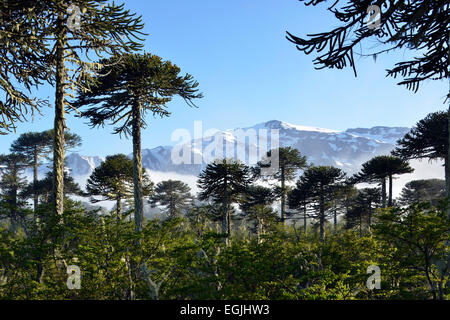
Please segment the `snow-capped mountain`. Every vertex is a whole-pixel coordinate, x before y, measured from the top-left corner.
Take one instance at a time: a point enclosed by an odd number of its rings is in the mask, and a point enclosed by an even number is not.
[[[66,165],[70,170],[70,174],[73,176],[79,176],[90,175],[94,169],[102,163],[105,159],[101,157],[95,156],[94,157],[82,156],[76,153],[72,153],[66,157]]]
[[[353,173],[359,170],[362,163],[375,156],[389,153],[394,147],[396,141],[404,136],[410,129],[405,127],[382,127],[350,129],[343,131],[296,125],[276,120],[272,120],[255,126],[224,131],[217,131],[214,135],[195,139],[175,147],[169,146],[162,146],[152,149],[146,149],[142,150],[143,160],[143,166],[147,169],[159,172],[169,172],[187,175],[198,175],[206,164],[225,155],[233,157],[252,165],[249,153],[252,149],[260,157],[266,150],[271,148],[271,134],[278,130],[280,146],[290,146],[299,150],[303,154],[307,156],[308,160],[316,165],[330,165],[339,167],[349,173]],[[70,169],[73,176],[87,175],[105,159],[98,157],[88,157],[73,153],[67,157],[67,165]],[[269,142],[264,146],[261,142],[260,138],[266,136]]]

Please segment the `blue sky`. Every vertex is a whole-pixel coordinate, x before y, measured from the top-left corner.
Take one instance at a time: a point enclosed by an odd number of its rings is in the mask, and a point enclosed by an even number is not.
[[[295,0],[188,0],[126,0],[126,7],[144,17],[146,37],[145,50],[175,63],[198,80],[205,97],[197,102],[197,110],[186,106],[182,100],[176,99],[169,104],[172,116],[164,119],[148,117],[149,127],[142,133],[143,149],[172,144],[171,135],[174,130],[184,128],[192,132],[194,121],[202,119],[204,130],[212,128],[225,129],[248,126],[275,119],[301,125],[314,126],[340,130],[356,127],[389,126],[411,126],[430,112],[445,109],[444,100],[448,87],[448,81],[425,83],[416,94],[396,85],[396,79],[386,78],[385,70],[398,61],[408,57],[409,52],[398,52],[392,55],[379,57],[375,63],[372,58],[357,58],[358,78],[354,77],[352,69],[314,71],[312,55],[307,56],[296,50],[295,46],[285,39],[285,31],[301,36],[335,27],[337,23],[324,7],[313,8],[307,7]],[[68,115],[67,124],[70,129],[82,136],[84,143],[77,151],[85,155],[105,155],[117,153],[130,153],[132,149],[130,141],[111,134],[111,128],[90,129],[83,120]],[[53,123],[53,109],[45,109],[42,116],[36,116],[33,122],[20,124],[16,134],[0,136],[0,153],[6,153],[10,144],[19,134],[29,131],[39,131],[51,128]],[[53,100],[54,92],[53,88],[43,88],[38,93]],[[375,45],[368,42],[367,47]]]

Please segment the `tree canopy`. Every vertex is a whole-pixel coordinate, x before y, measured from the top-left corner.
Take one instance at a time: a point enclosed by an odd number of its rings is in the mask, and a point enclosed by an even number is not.
[[[380,54],[407,49],[414,52],[414,56],[409,60],[397,62],[391,69],[387,70],[387,75],[394,77],[400,76],[404,79],[398,85],[405,85],[410,89],[417,91],[421,82],[428,80],[436,80],[450,78],[450,71],[448,67],[450,59],[449,45],[450,41],[450,6],[447,1],[414,0],[400,1],[382,0],[378,1],[342,0],[331,1],[325,0],[299,0],[307,6],[316,6],[320,4],[331,3],[327,9],[338,21],[339,25],[331,30],[309,35],[306,38],[295,36],[287,31],[287,39],[296,45],[297,49],[308,55],[314,51],[318,54],[314,61],[317,69],[330,68],[342,69],[348,66],[353,68],[356,76],[355,54],[363,47],[366,40],[375,39],[379,45],[375,50],[367,52],[363,55],[375,57]],[[380,9],[379,17],[370,6],[375,5]]]

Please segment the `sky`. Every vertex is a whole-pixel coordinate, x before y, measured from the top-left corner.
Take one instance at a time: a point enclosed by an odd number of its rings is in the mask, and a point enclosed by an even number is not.
[[[196,102],[198,108],[191,108],[180,99],[175,99],[168,105],[172,115],[166,119],[147,117],[149,125],[142,133],[142,148],[152,148],[162,145],[175,145],[170,136],[177,129],[187,129],[193,133],[194,121],[202,121],[204,130],[216,128],[223,130],[249,126],[271,120],[280,120],[295,124],[341,130],[358,127],[389,126],[401,126],[410,127],[431,112],[446,109],[444,104],[445,96],[449,89],[448,81],[431,81],[423,84],[417,94],[395,84],[401,79],[386,78],[386,70],[410,55],[406,51],[377,57],[376,63],[372,58],[361,58],[356,56],[358,77],[354,77],[352,69],[336,70],[315,70],[312,62],[314,54],[308,56],[297,50],[285,37],[286,30],[298,36],[325,31],[339,24],[323,5],[316,8],[306,7],[296,0],[150,0],[126,0],[126,8],[142,16],[147,34],[144,50],[157,55],[178,65],[184,73],[191,73],[197,81],[204,98]],[[75,151],[83,155],[94,156],[104,156],[117,153],[129,154],[132,150],[131,141],[112,134],[112,126],[92,130],[84,120],[67,115],[67,124],[71,131],[81,135],[84,144]],[[53,109],[47,108],[30,122],[20,124],[16,133],[0,137],[0,153],[7,153],[12,141],[24,132],[50,129],[53,124]],[[53,100],[54,89],[49,87],[39,88],[39,96]],[[376,43],[366,43],[366,48],[374,48]]]

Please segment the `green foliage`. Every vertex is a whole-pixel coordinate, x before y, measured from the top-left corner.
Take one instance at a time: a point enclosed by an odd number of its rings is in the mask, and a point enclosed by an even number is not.
[[[133,161],[123,154],[116,154],[118,155],[107,156],[104,162],[101,163],[92,173],[87,182],[86,188],[88,193],[92,196],[101,196],[103,200],[98,200],[95,198],[91,198],[92,203],[105,200],[112,200],[119,201],[133,198]],[[144,168],[143,170],[143,194],[146,196],[150,196],[153,191],[153,184],[150,180]]]
[[[225,201],[228,206],[231,202],[237,201],[245,192],[252,179],[250,168],[244,164],[231,160],[224,159],[222,160],[217,160],[210,164],[208,164],[204,171],[199,175],[198,186],[202,190],[199,195],[200,200],[206,200],[211,198],[218,203]]]
[[[314,60],[317,69],[330,68],[342,69],[348,66],[353,68],[356,76],[356,67],[353,53],[356,47],[359,53],[363,43],[370,40],[376,41],[381,45],[380,49],[367,52],[366,56],[373,56],[375,60],[377,55],[404,49],[414,52],[414,57],[410,60],[397,62],[394,68],[387,71],[387,75],[395,77],[400,76],[404,78],[399,84],[405,85],[412,90],[417,91],[421,83],[429,79],[435,80],[449,78],[448,62],[450,53],[448,49],[449,29],[448,19],[450,9],[445,1],[438,1],[418,0],[405,2],[401,1],[380,0],[376,2],[355,0],[343,1],[311,0],[300,0],[307,6],[316,6],[325,2],[330,3],[328,10],[332,13],[338,22],[338,26],[328,31],[317,33],[312,32],[307,38],[297,37],[288,32],[288,40],[295,44],[297,49],[307,54],[314,51],[319,54]],[[380,10],[381,17],[378,25],[374,24],[376,13],[369,19],[368,8],[373,4],[377,5]]]
[[[314,166],[307,169],[299,179],[297,183],[297,190],[294,191],[291,197],[291,206],[295,206],[306,205],[306,203],[312,203],[316,208],[315,212],[311,216],[319,220],[320,234],[321,241],[324,237],[324,230],[326,218],[331,212],[327,211],[334,206],[333,201],[342,189],[346,187],[346,175],[341,169],[329,166]]]
[[[449,293],[447,283],[449,279],[449,249],[447,245],[450,223],[446,216],[445,205],[440,209],[433,208],[429,203],[419,203],[403,209],[394,208],[383,211],[377,216],[378,223],[374,227],[376,235],[383,245],[385,251],[390,251],[390,255],[386,255],[382,257],[393,278],[392,282],[397,284],[393,289],[396,295],[407,298],[416,292],[421,298],[443,299]],[[388,267],[386,261],[396,261]],[[407,289],[412,288],[412,293]]]
[[[291,181],[295,179],[298,170],[303,169],[307,167],[307,161],[306,156],[301,155],[298,149],[294,149],[290,147],[283,147],[275,150],[271,150],[267,152],[267,156],[262,161],[258,163],[256,170],[257,174],[260,174],[262,169],[270,166],[272,161],[271,157],[275,157],[278,156],[278,166],[277,168],[270,177],[275,179],[281,182]]]
[[[193,105],[191,100],[203,97],[198,92],[198,84],[191,75],[187,74],[183,76],[179,75],[181,69],[169,61],[163,61],[160,57],[147,53],[142,54],[128,54],[99,61],[102,66],[100,74],[85,81],[94,83],[90,90],[80,90],[77,99],[74,105],[78,107],[85,106],[93,106],[82,113],[82,116],[88,118],[92,126],[103,126],[105,122],[109,121],[114,125],[123,122],[120,126],[115,128],[113,132],[128,135],[132,133],[131,128],[136,116],[135,108],[139,108],[139,127],[146,128],[145,114],[149,112],[162,117],[171,115],[167,108],[167,103],[171,101],[174,96],[181,96],[188,104]],[[114,63],[119,60],[119,63]]]
[[[32,182],[26,186],[23,190],[20,195],[25,198],[30,198],[34,195],[38,196],[41,202],[48,202],[52,201],[53,181],[53,172],[49,171],[43,179]],[[81,188],[75,181],[72,176],[66,172],[64,174],[64,196],[74,195],[77,196],[86,196],[85,192],[83,192]]]
[[[346,213],[345,219],[346,217],[347,228],[353,228],[358,226],[361,234],[365,224],[370,231],[372,222],[372,218],[374,215],[374,209],[381,206],[381,192],[379,188],[365,188],[358,191],[353,203],[352,202],[350,209]]]
[[[0,223],[0,299],[131,299],[131,292],[138,299],[312,299],[427,299],[448,297],[448,274],[442,275],[438,270],[443,270],[437,262],[450,254],[444,244],[448,238],[449,226],[444,210],[435,209],[428,204],[422,204],[404,209],[390,209],[378,212],[374,233],[361,236],[356,231],[339,229],[321,241],[315,233],[296,235],[291,226],[271,230],[258,241],[251,237],[234,237],[230,246],[224,246],[221,235],[215,232],[207,216],[201,224],[207,228],[201,234],[197,233],[197,221],[184,218],[176,218],[164,221],[148,220],[140,233],[136,234],[132,222],[117,223],[115,218],[85,211],[77,203],[66,199],[61,224],[52,213],[51,205],[39,205],[38,215],[47,217],[39,229],[29,220],[27,228],[33,231],[27,234],[12,233],[4,223]],[[370,290],[366,288],[367,269],[372,264],[381,268],[381,290]],[[81,271],[81,289],[70,290],[66,287],[68,265],[77,265]],[[132,274],[132,260],[143,267],[140,275]],[[38,265],[45,270],[38,280]],[[139,248],[133,245],[138,237],[141,241]]]
[[[400,158],[392,156],[377,156],[364,163],[363,163],[361,171],[359,174],[355,175],[355,179],[360,182],[370,182],[379,181],[380,179],[384,179],[390,176],[400,174],[409,173],[413,172],[413,170],[408,163]]]
[[[261,160],[253,170],[257,177],[261,177],[265,180],[270,179],[275,179],[279,181],[281,185],[274,189],[275,193],[281,200],[281,220],[284,224],[286,217],[286,204],[288,193],[290,189],[285,183],[294,180],[298,171],[307,167],[308,168],[306,156],[302,156],[298,149],[294,149],[290,147],[284,147],[276,149],[268,151],[266,157]],[[265,169],[270,171],[267,173],[263,173],[264,168]]]
[[[393,152],[394,155],[407,159],[420,159],[427,158],[431,160],[440,159],[446,159],[448,156],[448,117],[447,112],[440,112],[431,113],[421,120],[401,139],[397,143],[398,145]]]
[[[42,9],[42,2],[15,0],[0,0],[0,43],[0,55],[2,62],[0,66],[0,90],[5,101],[0,101],[0,135],[15,131],[18,122],[26,121],[26,116],[32,114],[39,113],[41,108],[47,105],[47,101],[36,99],[29,93],[49,75],[45,62],[42,58],[41,53],[46,47],[44,35],[42,28],[43,21],[34,18],[37,11]]]
[[[193,198],[190,192],[190,187],[182,181],[174,180],[168,180],[160,182],[156,185],[155,192],[151,199],[150,203],[154,206],[158,205],[165,207],[165,213],[169,219],[174,218],[181,215],[187,208],[189,206],[189,202],[193,200]]]
[[[399,201],[400,204],[405,205],[411,205],[420,202],[429,201],[432,205],[437,206],[440,199],[445,198],[445,180],[435,179],[429,179],[425,180],[414,180],[407,183],[402,190]]]

